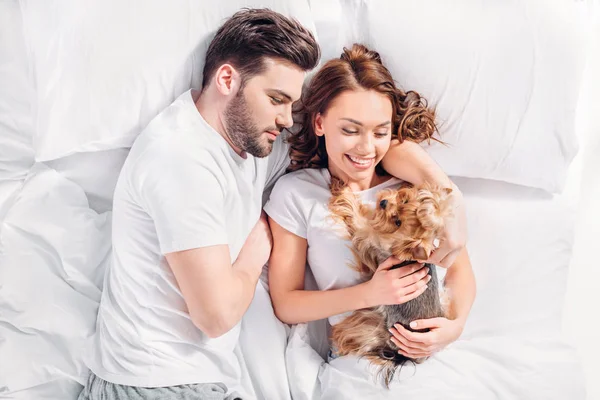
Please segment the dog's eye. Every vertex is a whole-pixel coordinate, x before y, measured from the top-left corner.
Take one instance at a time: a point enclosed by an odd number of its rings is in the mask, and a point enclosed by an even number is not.
[[[382,209],[385,209],[388,203],[388,200],[384,200],[386,199],[382,200],[381,200],[379,204]]]
[[[397,219],[396,219],[395,223],[397,227],[400,227],[401,225],[401,220]]]

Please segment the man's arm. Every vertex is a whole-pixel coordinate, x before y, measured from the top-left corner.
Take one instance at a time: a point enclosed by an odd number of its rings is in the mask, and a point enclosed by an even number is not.
[[[166,254],[166,258],[175,276],[187,306],[192,322],[209,337],[214,338],[221,336],[230,330],[239,322],[251,303],[257,282],[263,266],[267,261],[271,250],[271,234],[264,212],[247,239],[236,261],[232,265],[229,254],[229,249],[227,245],[217,245]]]
[[[141,204],[153,220],[160,248],[173,272],[186,304],[192,321],[208,336],[217,337],[228,331],[238,323],[251,302],[259,275],[270,254],[271,246],[270,232],[266,216],[262,216],[251,231],[236,259],[231,261],[229,247],[230,237],[227,227],[225,204],[224,175],[210,153],[193,151],[168,143],[159,149],[152,149],[151,160],[142,164],[134,171]]]

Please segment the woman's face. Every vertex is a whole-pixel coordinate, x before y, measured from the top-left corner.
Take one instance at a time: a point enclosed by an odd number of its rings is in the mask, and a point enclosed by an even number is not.
[[[376,177],[375,168],[390,148],[392,123],[392,105],[390,99],[385,95],[373,90],[357,90],[344,92],[334,99],[325,113],[317,115],[315,119],[315,133],[319,136],[324,136],[328,155],[329,171],[335,176],[345,181],[355,190],[363,190],[369,188]]]

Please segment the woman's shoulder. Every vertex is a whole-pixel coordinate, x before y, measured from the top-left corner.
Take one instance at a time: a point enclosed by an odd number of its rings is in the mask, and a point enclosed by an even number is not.
[[[286,174],[279,178],[275,185],[274,190],[283,190],[296,192],[300,191],[304,192],[308,189],[315,188],[320,188],[329,190],[330,179],[329,174],[327,169],[320,169],[306,168]]]

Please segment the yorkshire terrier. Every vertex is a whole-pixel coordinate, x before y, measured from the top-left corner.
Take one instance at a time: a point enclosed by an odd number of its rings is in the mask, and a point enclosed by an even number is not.
[[[396,268],[421,260],[427,259],[435,248],[434,242],[441,232],[448,217],[452,214],[449,197],[452,190],[426,185],[417,188],[405,183],[398,189],[387,189],[379,192],[375,207],[368,206],[360,201],[353,192],[338,179],[333,179],[331,186],[332,196],[329,205],[331,216],[345,225],[347,237],[351,242],[356,263],[352,267],[359,271],[365,279],[370,279],[383,261],[393,255],[402,261]],[[402,304],[381,306],[358,310],[332,328],[332,343],[338,355],[356,355],[365,358],[378,367],[378,375],[388,387],[397,369],[402,367],[409,360],[420,364],[426,359],[410,359],[398,353],[398,349],[391,340],[389,329],[398,323],[412,331],[422,332],[427,330],[413,330],[409,325],[411,321],[446,316],[446,299],[439,285],[435,265],[425,264],[432,276],[427,288],[419,297]],[[439,296],[444,297],[444,306]]]

